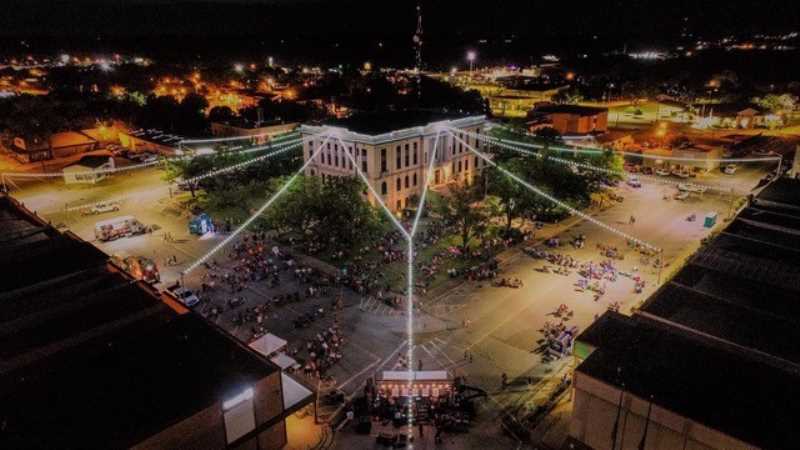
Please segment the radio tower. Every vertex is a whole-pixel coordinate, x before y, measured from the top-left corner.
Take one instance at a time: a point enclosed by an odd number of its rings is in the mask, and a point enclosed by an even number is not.
[[[416,9],[417,13],[417,26],[416,31],[413,37],[413,41],[415,50],[415,63],[417,90],[418,100],[421,99],[421,92],[422,94],[421,83],[422,57],[423,35],[421,1],[418,1]]]

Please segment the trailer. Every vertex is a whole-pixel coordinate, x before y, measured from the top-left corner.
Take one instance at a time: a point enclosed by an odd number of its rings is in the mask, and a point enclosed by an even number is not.
[[[95,223],[95,238],[103,242],[115,240],[122,237],[126,237],[146,233],[146,227],[133,216],[122,216],[111,219]]]

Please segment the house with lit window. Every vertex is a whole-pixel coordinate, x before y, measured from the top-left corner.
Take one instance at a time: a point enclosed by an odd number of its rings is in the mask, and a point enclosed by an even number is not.
[[[395,213],[413,206],[423,191],[429,158],[434,158],[431,189],[443,188],[450,182],[471,182],[485,166],[485,162],[470,151],[468,146],[481,151],[484,147],[473,134],[482,134],[487,120],[484,116],[458,116],[426,111],[395,111],[382,113],[361,114],[334,121],[322,126],[303,125],[300,129],[304,144],[304,159],[308,161],[319,146],[323,146],[321,150],[306,168],[306,175],[323,177],[356,176],[358,167],[387,207]],[[447,131],[457,129],[455,137]],[[334,136],[326,140],[324,135]]]

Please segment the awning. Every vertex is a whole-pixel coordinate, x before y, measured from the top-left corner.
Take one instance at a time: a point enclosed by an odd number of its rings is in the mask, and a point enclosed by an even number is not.
[[[271,361],[281,368],[281,370],[285,370],[288,368],[293,367],[298,365],[297,361],[293,358],[289,356],[284,352],[280,352],[271,358]]]
[[[269,333],[257,339],[249,344],[250,347],[266,357],[269,357],[275,353],[284,349],[287,345],[287,341],[279,337]]]
[[[282,382],[284,410],[289,410],[296,406],[308,401],[313,396],[313,392],[286,374],[281,372]]]

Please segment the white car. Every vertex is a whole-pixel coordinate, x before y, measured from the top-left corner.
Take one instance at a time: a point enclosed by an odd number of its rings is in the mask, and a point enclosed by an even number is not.
[[[675,194],[674,198],[681,201],[686,200],[689,196],[689,192],[685,191],[678,192],[680,193]]]
[[[737,168],[735,165],[731,164],[732,165],[727,165],[723,170],[725,174],[732,175],[736,173],[737,169]]]
[[[170,291],[181,303],[190,308],[195,306],[200,303],[199,297],[190,290],[183,287],[178,287]]]
[[[630,186],[635,188],[639,188],[642,186],[640,181],[638,177],[634,176],[628,178],[627,183]]]
[[[666,169],[657,169],[655,173],[659,176],[668,176],[670,175],[670,171]]]
[[[86,215],[95,215],[110,212],[115,212],[119,211],[120,207],[119,203],[113,202],[102,202],[93,205],[83,212]]]

